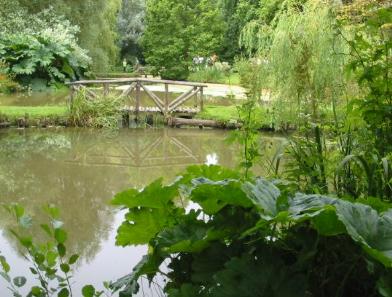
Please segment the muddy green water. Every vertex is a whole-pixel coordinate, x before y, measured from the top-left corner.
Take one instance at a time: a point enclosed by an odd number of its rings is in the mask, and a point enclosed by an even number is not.
[[[67,244],[70,253],[77,253],[81,255],[74,276],[74,289],[79,292],[82,284],[92,284],[100,287],[103,281],[116,279],[130,272],[146,251],[144,246],[121,248],[115,246],[115,232],[124,217],[122,211],[111,207],[108,203],[115,193],[133,187],[140,188],[162,176],[169,183],[186,167],[193,164],[218,164],[234,168],[238,162],[239,146],[226,143],[225,139],[229,132],[212,130],[184,129],[126,129],[115,131],[80,129],[56,129],[38,130],[32,129],[20,130],[0,130],[0,203],[8,203],[17,202],[23,205],[36,223],[46,222],[46,217],[40,208],[47,203],[53,204],[61,209],[61,217],[69,234]],[[13,226],[13,219],[0,209],[0,251],[6,256],[12,267],[12,276],[25,275],[30,277],[29,284],[35,284],[28,272],[28,264],[19,256],[16,242],[7,230]],[[282,139],[275,137],[266,136],[261,139],[265,146],[265,154],[273,154]],[[6,289],[4,280],[0,280],[0,297],[10,296]],[[45,238],[39,227],[33,227],[34,234],[39,238]],[[144,296],[157,296],[146,288]]]

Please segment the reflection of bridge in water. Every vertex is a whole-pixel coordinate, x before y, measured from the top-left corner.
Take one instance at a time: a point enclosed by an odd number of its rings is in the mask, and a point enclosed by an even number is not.
[[[176,133],[170,133],[170,130],[158,130],[157,133],[148,133],[142,138],[138,135],[131,136],[125,141],[124,137],[118,140],[108,143],[108,146],[92,146],[88,148],[83,152],[79,152],[70,160],[64,162],[71,163],[83,166],[101,166],[120,167],[143,168],[157,168],[178,166],[183,167],[196,164],[201,164],[205,162],[207,152],[203,152],[201,139],[195,136],[201,134],[193,133],[189,133],[193,131],[185,131],[175,130]]]

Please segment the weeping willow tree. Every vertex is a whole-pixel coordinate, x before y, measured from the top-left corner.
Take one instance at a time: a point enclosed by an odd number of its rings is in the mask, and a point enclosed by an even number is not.
[[[242,45],[247,48],[249,53],[256,55],[263,61],[264,67],[268,69],[269,83],[275,109],[275,115],[279,122],[291,122],[297,125],[311,121],[317,123],[323,122],[328,114],[332,114],[334,119],[338,121],[337,107],[341,97],[342,85],[344,78],[344,54],[345,50],[342,41],[336,33],[336,19],[334,11],[335,7],[319,0],[309,0],[304,4],[300,1],[287,0],[279,4],[274,16],[267,21],[249,24],[242,33],[241,40]]]

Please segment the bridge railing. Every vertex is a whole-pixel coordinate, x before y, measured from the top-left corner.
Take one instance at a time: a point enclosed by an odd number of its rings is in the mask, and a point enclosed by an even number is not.
[[[204,90],[207,86],[206,84],[191,82],[178,81],[154,79],[134,78],[125,78],[123,79],[114,79],[84,80],[67,83],[71,88],[71,105],[77,92],[84,90],[87,97],[92,100],[98,97],[97,93],[90,86],[102,85],[103,92],[103,96],[108,96],[110,91],[110,86],[113,85],[117,86],[122,85],[127,85],[128,87],[123,91],[119,97],[126,98],[130,96],[133,91],[135,91],[135,106],[127,108],[137,113],[144,110],[141,106],[141,92],[144,91],[152,100],[157,108],[157,111],[167,116],[172,113],[177,112],[184,103],[195,97],[196,105],[202,112],[204,105]],[[170,100],[169,93],[169,85],[174,85],[187,86],[192,87],[188,90],[183,91],[183,93],[173,100]],[[161,98],[147,87],[152,84],[164,84],[164,97]],[[197,112],[197,110],[191,110],[191,112]]]

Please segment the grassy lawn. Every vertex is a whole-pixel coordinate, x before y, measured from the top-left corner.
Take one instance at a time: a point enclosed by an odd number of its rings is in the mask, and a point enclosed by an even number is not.
[[[209,83],[219,84],[236,85],[240,85],[240,75],[237,73],[231,73],[233,72],[228,73],[222,72],[213,68],[206,68],[208,69],[204,69],[194,72],[191,73],[188,78],[188,81],[198,82]]]
[[[220,106],[208,105],[204,107],[203,112],[199,113],[195,118],[203,119],[207,119],[214,120],[222,122],[227,122],[231,120],[235,120],[238,121],[239,119],[237,108],[235,105],[229,106]],[[265,111],[261,107],[257,107],[255,113],[256,121],[261,124],[268,123],[268,117]]]
[[[240,75],[237,73],[231,73],[230,76],[226,77],[225,78],[224,82],[222,82],[222,83],[230,85],[240,85]]]
[[[204,106],[204,108],[203,112],[199,113],[196,117],[202,119],[208,119],[225,122],[232,120],[238,120],[238,114],[236,106],[220,106],[206,105],[208,106]]]
[[[0,106],[0,115],[9,118],[19,118],[23,117],[27,114],[29,118],[34,119],[38,119],[48,117],[66,117],[68,110],[66,106]]]

